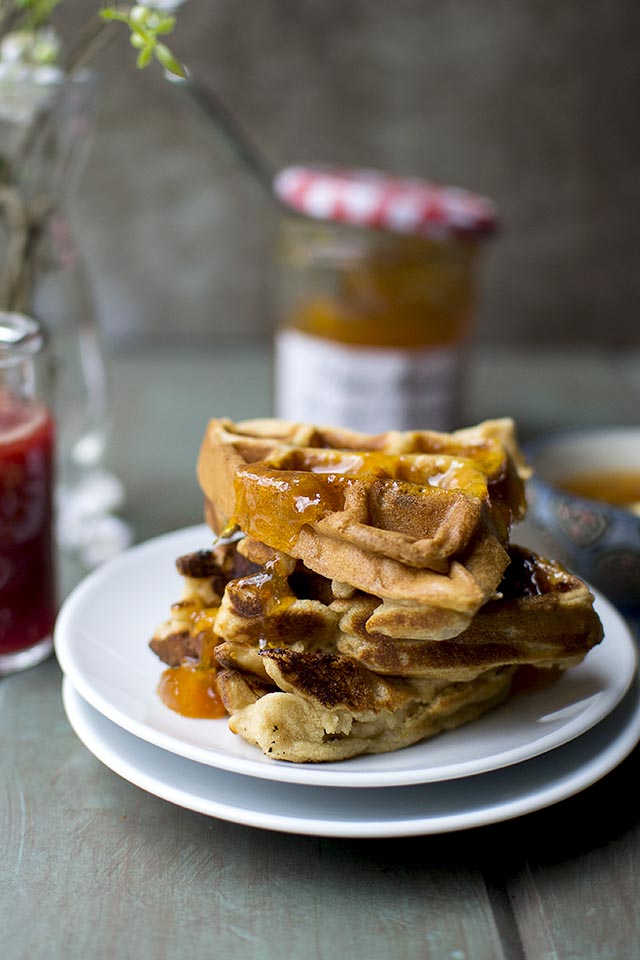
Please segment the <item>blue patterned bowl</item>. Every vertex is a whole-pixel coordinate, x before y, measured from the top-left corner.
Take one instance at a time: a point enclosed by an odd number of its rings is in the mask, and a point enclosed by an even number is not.
[[[640,471],[640,427],[619,427],[567,432],[541,438],[526,447],[525,452],[534,474],[528,482],[527,496],[529,505],[528,519],[543,532],[546,549],[573,571],[599,589],[614,603],[628,614],[640,615],[640,516],[629,510],[562,491],[561,482],[577,475],[597,472]]]

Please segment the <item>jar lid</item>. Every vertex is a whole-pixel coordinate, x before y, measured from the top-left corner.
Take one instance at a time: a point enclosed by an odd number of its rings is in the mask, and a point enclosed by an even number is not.
[[[400,233],[420,235],[434,239],[444,239],[454,236],[481,236],[493,232],[497,224],[495,207],[489,199],[463,189],[411,178],[400,178],[374,170],[316,166],[292,166],[282,170],[274,179],[274,191],[282,203],[296,211],[317,219],[337,221],[358,226],[388,229]]]

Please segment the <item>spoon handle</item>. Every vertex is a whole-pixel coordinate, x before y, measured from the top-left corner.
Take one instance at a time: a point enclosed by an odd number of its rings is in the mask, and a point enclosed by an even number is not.
[[[189,70],[185,79],[168,73],[165,75],[169,81],[183,87],[191,98],[222,135],[233,152],[268,194],[272,201],[278,202],[273,190],[273,183],[275,172],[270,162],[258,147],[232,112],[217,95]]]

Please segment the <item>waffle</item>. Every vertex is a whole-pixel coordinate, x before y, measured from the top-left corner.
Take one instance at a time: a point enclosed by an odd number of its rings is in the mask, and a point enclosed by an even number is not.
[[[220,538],[217,549],[179,558],[177,566],[184,579],[184,592],[150,642],[156,655],[208,685],[213,664],[217,664],[216,689],[229,716],[229,728],[273,758],[295,762],[328,761],[393,750],[473,720],[505,698],[526,667],[552,674],[578,663],[603,636],[588,587],[557,564],[510,544],[511,523],[524,517],[526,469],[518,452],[511,420],[496,420],[450,434],[427,431],[387,432],[374,436],[277,420],[211,420],[199,454],[198,471],[208,522]],[[230,544],[224,538],[236,530],[242,538]]]
[[[267,671],[276,689],[263,685],[256,689],[235,671],[224,671],[218,676],[224,699],[237,705],[229,721],[230,729],[261,748],[266,755],[274,759],[296,762],[338,761],[367,753],[382,753],[395,750],[474,720],[504,699],[509,693],[513,669],[506,668],[486,672],[471,682],[462,684],[428,681],[379,678],[348,657],[320,653],[300,654],[287,650],[269,650],[263,656]]]
[[[361,663],[376,674],[464,682],[491,668],[524,664],[546,667],[575,665],[602,639],[602,627],[592,605],[592,595],[584,583],[557,564],[514,545],[510,549],[511,564],[501,586],[501,598],[487,603],[465,630],[452,640],[438,641],[394,637],[369,629],[379,599],[356,591],[350,598],[336,597],[332,584],[308,572],[300,563],[284,581],[272,569],[228,583],[216,619],[216,631],[223,642],[216,655],[227,667],[242,666],[267,679],[260,653],[267,648],[289,647],[297,652],[341,653]]]
[[[298,564],[284,580],[277,564],[271,562],[257,574],[228,583],[214,627],[221,641],[216,648],[216,657],[221,667],[217,683],[230,716],[229,729],[258,746],[271,758],[296,762],[338,761],[364,753],[391,751],[477,718],[508,695],[514,668],[500,668],[483,672],[467,684],[445,680],[380,676],[354,658],[338,651],[341,613],[333,606],[337,602],[330,582]]]
[[[231,581],[256,572],[259,568],[237,551],[235,543],[215,550],[198,551],[177,558],[175,566],[182,579],[182,597],[172,604],[169,618],[157,627],[149,644],[153,652],[170,667],[178,667],[183,660],[198,660],[202,655],[204,649],[215,645],[218,639],[214,633],[214,625],[226,586]]]
[[[235,546],[208,556],[197,555],[200,571],[192,556],[177,561],[185,579],[185,595],[173,608],[171,620],[158,630],[151,647],[170,665],[198,655],[193,643],[205,644],[215,637],[219,690],[230,717],[229,727],[273,758],[297,762],[338,760],[364,753],[391,751],[475,719],[508,696],[516,667],[524,665],[565,668],[579,662],[603,634],[586,586],[558,565],[516,547],[511,547],[508,573],[501,584],[501,598],[485,605],[469,628],[452,640],[434,642],[399,639],[368,631],[366,626],[379,599],[354,590],[346,597],[339,586],[291,559],[284,565],[273,559],[241,576],[236,576],[247,563]],[[207,603],[220,603],[211,617]]]
[[[501,665],[532,665],[540,668],[569,667],[579,663],[590,649],[602,640],[602,626],[592,606],[593,597],[584,583],[559,565],[513,545],[509,550],[511,561],[500,589],[500,599],[489,601],[477,614],[469,626],[456,637],[439,641],[392,637],[374,629],[375,599],[363,596],[347,601],[333,601],[331,611],[340,614],[338,649],[380,674],[467,680],[486,670]]]
[[[205,496],[207,520],[218,534],[236,523],[251,539],[303,561],[310,570],[381,598],[394,611],[398,603],[423,607],[416,624],[417,636],[455,636],[495,592],[509,560],[504,548],[512,522],[524,516],[523,466],[517,452],[512,421],[492,421],[450,435],[428,431],[388,432],[375,436],[276,420],[255,420],[235,424],[227,420],[212,420],[208,425],[198,460],[198,477]]]

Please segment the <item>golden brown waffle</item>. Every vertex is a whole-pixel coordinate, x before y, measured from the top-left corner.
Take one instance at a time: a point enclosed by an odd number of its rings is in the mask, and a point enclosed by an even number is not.
[[[223,641],[215,650],[218,661],[223,668],[218,677],[219,690],[230,716],[229,729],[261,748],[270,758],[298,762],[338,761],[364,753],[391,751],[471,721],[504,699],[509,692],[514,667],[486,671],[465,683],[442,680],[379,676],[352,657],[339,653],[334,646],[339,633],[339,615],[319,599],[297,598],[291,592],[273,612],[266,641],[262,625],[269,620],[256,612],[263,602],[270,607],[269,591],[263,575],[229,584],[215,627],[219,634],[237,638]],[[298,587],[306,582],[305,572],[297,569]],[[274,646],[278,635],[285,639],[284,645]]]
[[[447,574],[409,569],[381,557],[376,564],[379,574],[374,581],[380,603],[374,615],[379,628],[392,635],[439,639],[457,635],[468,625],[474,614],[489,596],[493,596],[508,562],[508,553],[494,538],[485,538],[474,543],[461,559],[451,563]],[[311,568],[351,593],[358,588],[368,593],[369,579],[360,575],[359,557],[337,543],[329,556],[313,558]],[[247,537],[239,546],[246,556],[257,563],[276,558],[280,564],[286,556]],[[394,594],[399,600],[388,596],[391,580],[396,587]],[[336,557],[343,561],[339,566],[340,579],[336,579]]]
[[[222,669],[217,679],[232,729],[272,757],[296,762],[337,760],[363,753],[390,751],[474,719],[507,696],[516,666],[565,667],[578,662],[603,635],[586,586],[559,566],[515,547],[510,550],[511,564],[501,587],[504,596],[482,608],[470,627],[453,640],[431,641],[397,638],[368,630],[373,614],[381,605],[379,599],[328,580],[292,560],[272,559],[246,573],[247,562],[235,545],[212,553],[190,555],[177,561],[185,583],[184,598],[173,606],[171,621],[158,630],[151,646],[170,666],[199,655],[198,649],[216,643],[215,656]]]
[[[300,654],[287,650],[264,651],[263,660],[273,688],[233,671],[224,671],[218,676],[224,699],[231,707],[230,729],[251,743],[256,743],[270,758],[295,762],[317,762],[342,760],[362,754],[390,752],[476,719],[508,695],[513,673],[512,667],[489,671],[465,684],[379,678],[346,656],[317,653]]]
[[[226,418],[209,420],[198,459],[198,477],[219,531],[233,520],[248,534],[288,553],[297,528],[345,512],[346,517],[327,526],[369,541],[354,519],[355,528],[344,527],[351,515],[341,509],[346,490],[355,488],[354,506],[360,505],[369,483],[379,480],[366,508],[377,515],[376,530],[405,534],[406,540],[387,536],[382,553],[404,560],[403,550],[410,550],[405,562],[424,567],[443,555],[428,542],[412,548],[407,544],[433,539],[422,531],[438,527],[461,507],[461,494],[472,500],[488,500],[511,521],[523,518],[525,506],[523,480],[528,473],[517,447],[513,422],[505,418],[447,434],[430,431],[390,431],[376,435],[272,419],[253,420],[234,423]],[[451,543],[441,534],[441,548],[455,552],[462,543],[454,537]],[[245,518],[244,514],[258,501],[266,512]],[[265,495],[274,491],[278,494],[278,512],[274,512]],[[466,518],[466,522],[478,522],[477,505]],[[388,546],[397,544],[398,553],[388,553]]]
[[[230,728],[274,758],[296,762],[337,760],[363,753],[390,751],[474,719],[506,697],[517,665],[564,668],[578,663],[603,636],[588,588],[557,565],[514,547],[509,577],[503,582],[504,598],[485,605],[468,629],[452,640],[431,641],[404,640],[367,632],[367,623],[379,600],[359,593],[349,598],[336,598],[327,583],[307,582],[308,574],[299,565],[284,585],[272,571],[229,583],[215,624],[222,642],[216,649],[216,658],[223,668],[219,681],[222,698],[230,715]],[[274,607],[272,599],[275,592],[279,599]]]
[[[217,533],[235,523],[253,539],[301,560],[315,572],[375,595],[392,604],[409,602],[424,606],[419,635],[454,636],[496,590],[508,561],[504,547],[512,520],[521,518],[524,510],[523,478],[525,471],[518,457],[511,420],[495,421],[451,434],[422,431],[385,433],[375,436],[276,420],[255,420],[235,424],[227,420],[210,420],[201,448],[197,475],[206,498],[207,518]]]
[[[502,598],[485,604],[469,626],[455,638],[435,641],[393,636],[371,628],[381,601],[359,591],[348,597],[335,597],[335,586],[308,572],[300,563],[289,577],[282,578],[275,567],[228,583],[216,621],[216,631],[225,644],[219,648],[218,658],[227,666],[242,664],[266,679],[259,651],[269,648],[289,646],[299,652],[321,651],[349,655],[377,674],[451,680],[467,680],[488,669],[506,665],[568,666],[580,661],[602,638],[602,627],[592,605],[593,597],[584,583],[558,565],[516,546],[510,548],[511,564],[501,586]],[[401,611],[395,632],[399,634],[406,613]]]
[[[593,608],[593,597],[584,583],[557,564],[515,546],[510,548],[511,562],[501,588],[502,598],[487,603],[478,613],[467,628],[457,636],[439,641],[392,637],[376,629],[375,613],[377,608],[375,598],[360,596],[348,601],[336,600],[331,605],[331,612],[340,615],[338,649],[378,673],[384,674],[464,680],[472,678],[480,672],[503,664],[566,668],[580,662],[591,648],[601,641],[603,635],[600,621]],[[404,618],[401,611],[397,624],[400,630]]]

